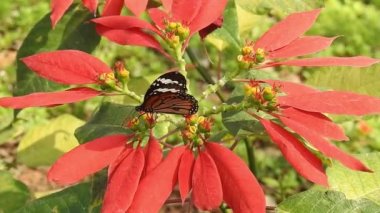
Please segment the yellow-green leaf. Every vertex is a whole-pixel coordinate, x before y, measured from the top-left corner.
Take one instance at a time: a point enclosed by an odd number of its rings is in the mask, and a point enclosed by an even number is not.
[[[75,147],[79,144],[74,136],[75,129],[79,127],[85,123],[83,121],[73,116],[65,114],[54,119],[47,124],[38,125],[28,131],[25,135],[21,140],[19,146],[17,150],[17,160],[22,163],[29,166],[51,165],[59,156]]]

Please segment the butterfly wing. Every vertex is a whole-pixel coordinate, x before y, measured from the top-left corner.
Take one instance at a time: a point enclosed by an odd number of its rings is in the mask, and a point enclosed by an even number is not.
[[[153,95],[156,90],[160,91],[159,88],[162,91],[169,90],[167,91],[172,91],[180,93],[186,93],[187,91],[186,85],[187,83],[185,77],[180,73],[176,71],[172,72],[169,72],[162,75],[157,78],[150,86],[145,95],[144,100],[145,101],[149,96]]]
[[[184,76],[178,72],[169,72],[158,77],[152,84],[147,91],[145,95],[143,104],[135,108],[137,111],[162,113],[188,115],[196,113],[198,109],[198,101],[192,96],[186,93],[187,90],[186,85],[186,80]]]
[[[142,106],[143,106],[145,112],[151,112],[162,113],[173,114],[190,115],[196,113],[198,109],[198,101],[192,96],[188,94],[182,93],[178,93],[164,92],[162,93],[158,93],[149,97],[147,100]]]

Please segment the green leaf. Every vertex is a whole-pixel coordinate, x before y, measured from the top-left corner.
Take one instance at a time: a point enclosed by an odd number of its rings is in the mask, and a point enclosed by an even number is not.
[[[282,213],[311,213],[332,212],[356,213],[363,212],[370,213],[374,213],[379,211],[380,206],[367,199],[351,200],[347,199],[344,194],[339,192],[333,191],[328,191],[320,189],[313,189],[291,196],[280,204],[277,209],[277,212]]]
[[[99,42],[100,38],[96,33],[94,24],[88,21],[94,16],[87,10],[75,4],[69,10],[63,17],[55,29],[51,29],[50,14],[48,14],[37,23],[31,30],[18,51],[17,58],[17,76],[16,89],[13,95],[25,95],[33,92],[46,91],[52,91],[63,88],[62,86],[44,79],[40,77],[26,67],[19,59],[28,56],[45,51],[51,51],[59,49],[76,49],[88,52],[92,52]]]
[[[84,124],[84,122],[68,114],[64,114],[54,119],[47,124],[38,125],[29,130],[26,134],[21,140],[17,150],[17,160],[25,165],[30,166],[50,165],[55,162],[57,158],[79,144],[74,136],[75,129]]]
[[[366,198],[374,202],[380,206],[380,153],[359,154],[358,158],[364,162],[368,167],[374,171],[373,173],[370,173],[354,171],[344,167],[336,162],[334,162],[332,166],[327,169],[327,173],[329,180],[329,184],[332,190],[333,189],[344,193],[348,199]]]
[[[282,16],[284,16],[290,13],[298,11],[304,11],[313,9],[323,7],[325,1],[321,0],[310,0],[306,1],[302,0],[285,0],[287,1],[281,0],[235,0],[238,5],[242,8],[252,13],[257,14],[276,14]]]
[[[340,67],[332,67],[320,69],[316,71],[312,72],[311,76],[308,78],[307,83],[314,86],[319,87],[337,90],[354,92],[380,97],[380,85],[378,81],[380,78],[380,65],[376,65],[369,68],[362,68]]]
[[[75,131],[75,135],[80,143],[83,143],[103,136],[120,133],[124,133],[126,134],[130,133],[128,130],[122,127],[124,121],[131,118],[136,116],[137,114],[134,106],[129,106],[108,102],[104,102],[100,107],[100,108],[87,123],[79,128]]]
[[[89,183],[83,183],[65,189],[61,191],[35,200],[27,204],[17,211],[19,213],[33,213],[50,212],[85,213],[96,212],[100,212],[100,208],[102,201],[98,198],[94,199],[94,194],[97,195],[97,193],[93,193],[93,184]],[[104,187],[104,184],[101,186]]]
[[[240,44],[239,27],[236,7],[235,2],[236,1],[229,1],[229,2],[224,12],[224,18],[222,27],[216,30],[210,34],[206,37],[206,41],[210,42],[212,44],[220,51],[224,50],[225,48],[230,47],[235,51],[239,51],[240,49]]]
[[[0,171],[0,212],[13,212],[21,206],[25,204],[28,199],[30,198],[30,194],[28,189],[26,185],[19,181],[14,179],[13,178],[11,174],[5,171]]]
[[[245,135],[254,133],[257,134],[263,134],[264,130],[260,122],[244,111],[228,111],[230,112],[226,112],[222,113],[222,122],[229,132],[235,136],[238,135]],[[238,103],[242,101],[244,97],[240,96],[236,96],[231,98],[226,102],[229,103]]]

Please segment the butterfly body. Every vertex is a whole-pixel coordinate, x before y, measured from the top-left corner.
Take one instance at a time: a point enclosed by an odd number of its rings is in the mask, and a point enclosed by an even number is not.
[[[185,77],[180,73],[176,71],[166,73],[157,78],[151,85],[145,94],[143,103],[139,106],[135,107],[137,111],[147,113],[162,113],[171,114],[190,115],[196,113],[198,110],[198,101],[191,95],[187,94],[186,81]]]

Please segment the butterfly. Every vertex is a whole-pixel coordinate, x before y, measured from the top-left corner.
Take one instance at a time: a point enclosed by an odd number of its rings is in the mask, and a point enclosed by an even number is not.
[[[144,97],[144,101],[141,105],[136,107],[136,111],[147,113],[164,113],[168,114],[191,115],[198,111],[198,102],[191,94],[187,94],[186,81],[185,77],[181,73],[177,71],[172,71],[164,74],[160,76],[151,84]]]

